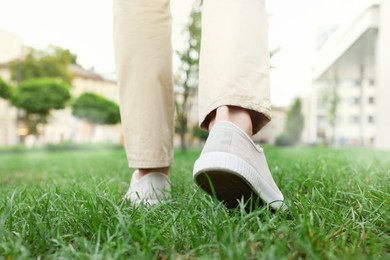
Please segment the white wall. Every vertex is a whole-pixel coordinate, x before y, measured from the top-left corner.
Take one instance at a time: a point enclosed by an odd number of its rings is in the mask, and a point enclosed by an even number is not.
[[[377,55],[376,59],[377,65],[377,98],[376,125],[376,131],[375,148],[390,150],[390,47],[390,1],[386,0],[381,3],[379,22],[378,42],[377,49]]]
[[[16,58],[21,54],[24,48],[23,41],[18,37],[10,33],[0,30],[0,63],[4,63]]]

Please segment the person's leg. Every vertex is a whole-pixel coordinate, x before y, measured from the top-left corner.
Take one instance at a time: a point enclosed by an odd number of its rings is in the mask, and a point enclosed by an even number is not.
[[[114,36],[118,81],[120,89],[120,103],[122,123],[124,134],[125,147],[128,160],[128,167],[136,169],[138,179],[150,173],[158,173],[167,174],[173,158],[174,108],[172,77],[171,20],[169,0],[114,0]]]
[[[252,111],[241,107],[224,105],[217,108],[215,114],[211,118],[207,130],[210,131],[216,122],[221,121],[228,121],[232,122],[238,126],[246,132],[249,136],[253,136],[253,128],[252,119],[255,115],[255,111]]]
[[[259,131],[271,118],[270,108],[271,108],[269,93],[269,54],[267,42],[267,26],[265,9],[263,0],[209,0],[204,2],[202,18],[202,38],[200,64],[199,107],[199,120],[202,128],[207,129],[212,118],[216,116],[216,111],[219,107],[228,105],[244,108],[251,117],[253,126],[253,134]]]
[[[202,21],[202,38],[200,62],[199,107],[199,119],[201,127],[210,131],[209,136],[201,155],[194,165],[194,177],[197,184],[209,193],[214,195],[231,207],[235,207],[241,198],[247,199],[252,196],[259,197],[274,208],[284,207],[282,202],[284,198],[274,181],[270,172],[262,149],[253,143],[250,137],[261,129],[271,119],[270,108],[268,76],[269,66],[269,55],[267,43],[267,29],[265,8],[263,0],[209,0],[204,2]]]

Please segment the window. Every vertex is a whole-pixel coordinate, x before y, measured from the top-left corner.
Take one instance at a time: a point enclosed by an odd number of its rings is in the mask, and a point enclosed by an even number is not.
[[[352,116],[350,119],[351,123],[354,124],[358,124],[360,121],[360,117],[358,116]]]
[[[355,88],[356,87],[360,87],[361,85],[361,80],[355,80],[354,83]]]
[[[375,86],[375,79],[370,79],[369,81],[369,85],[370,87]]]
[[[317,118],[318,121],[325,121],[326,119],[326,117],[322,115],[318,115]]]
[[[361,104],[360,103],[360,98],[358,97],[356,97],[352,99],[352,104],[357,105]]]
[[[369,97],[368,100],[369,105],[370,104],[374,104],[375,102],[375,98],[373,97]]]

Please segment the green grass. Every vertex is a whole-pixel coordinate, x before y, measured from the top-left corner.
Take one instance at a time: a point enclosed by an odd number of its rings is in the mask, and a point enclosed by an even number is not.
[[[267,157],[275,179],[287,199],[289,211],[273,213],[265,207],[247,213],[242,207],[232,212],[197,189],[191,178],[192,166],[200,151],[196,150],[176,154],[176,161],[171,172],[173,200],[169,203],[149,208],[136,207],[120,200],[127,189],[131,171],[127,169],[125,155],[121,150],[32,152],[0,154],[0,259],[39,258],[122,259],[128,258],[143,259],[288,259],[335,259],[390,259],[390,153],[364,150],[334,150],[322,148],[267,148]]]

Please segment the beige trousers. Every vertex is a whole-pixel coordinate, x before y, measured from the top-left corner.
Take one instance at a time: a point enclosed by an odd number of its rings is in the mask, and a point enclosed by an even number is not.
[[[153,168],[169,166],[173,160],[174,111],[175,112],[172,82],[171,18],[169,0],[114,0],[114,37],[120,99],[121,114],[128,165],[132,168]],[[200,59],[198,101],[200,126],[207,129],[208,123],[217,108],[224,105],[238,106],[256,112],[252,120],[255,133],[270,120],[269,79],[269,54],[267,44],[267,27],[264,0],[204,0],[202,11],[202,35]]]

